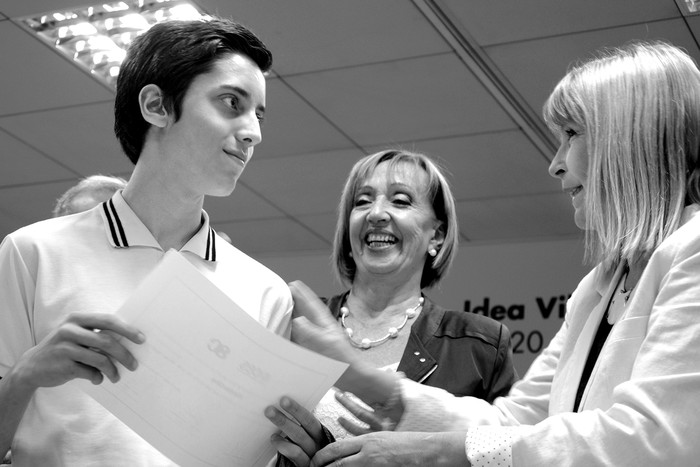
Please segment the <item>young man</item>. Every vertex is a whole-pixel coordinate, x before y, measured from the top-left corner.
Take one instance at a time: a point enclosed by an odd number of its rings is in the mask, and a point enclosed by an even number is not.
[[[238,24],[218,19],[209,21],[167,22],[154,26],[131,45],[119,76],[115,104],[115,131],[127,156],[136,164],[126,188],[95,209],[71,216],[51,219],[21,229],[7,236],[0,247],[0,449],[0,455],[12,447],[13,465],[73,466],[78,465],[171,465],[170,461],[89,397],[64,384],[74,378],[85,378],[98,385],[105,378],[119,380],[116,362],[133,371],[138,363],[115,336],[141,344],[146,336],[112,315],[171,247],[175,249],[271,331],[287,336],[292,306],[291,293],[282,279],[217,236],[202,208],[205,195],[229,196],[261,138],[260,124],[265,110],[265,72],[271,68],[271,54],[255,35]]]

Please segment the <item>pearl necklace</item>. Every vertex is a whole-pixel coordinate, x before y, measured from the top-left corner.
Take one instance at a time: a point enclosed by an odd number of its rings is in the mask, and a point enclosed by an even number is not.
[[[424,297],[421,296],[418,303],[415,307],[406,309],[403,321],[398,327],[389,327],[387,335],[375,340],[371,340],[368,338],[364,338],[359,342],[353,339],[353,330],[347,327],[345,320],[350,313],[349,308],[345,305],[340,308],[341,314],[340,318],[341,324],[352,345],[359,348],[366,350],[372,347],[377,346],[389,340],[397,337],[400,331],[406,324],[409,319],[413,319],[416,315],[419,309],[422,308],[424,301]]]

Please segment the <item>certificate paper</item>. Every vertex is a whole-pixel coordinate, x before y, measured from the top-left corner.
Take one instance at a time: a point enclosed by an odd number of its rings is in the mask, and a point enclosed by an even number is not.
[[[146,343],[138,345],[122,340],[139,361],[139,367],[133,372],[120,367],[120,380],[114,385],[108,379],[96,386],[84,380],[74,380],[76,384],[142,437],[174,462],[187,467],[212,466],[265,466],[276,453],[268,440],[277,429],[263,414],[265,406],[277,405],[281,395],[289,395],[311,410],[348,366],[311,352],[267,330],[243,310],[176,251],[171,250],[116,314],[146,334]]]

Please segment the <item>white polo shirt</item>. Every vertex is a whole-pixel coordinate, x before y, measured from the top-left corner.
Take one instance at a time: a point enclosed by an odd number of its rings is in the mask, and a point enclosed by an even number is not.
[[[39,222],[20,229],[7,236],[0,247],[0,376],[4,375],[25,352],[43,339],[70,313],[115,312],[165,254],[153,236],[128,205],[119,192],[110,200],[86,212]],[[13,466],[164,466],[173,464],[93,400],[81,392],[62,386],[55,388],[40,388],[32,399],[18,429],[12,446]],[[200,271],[246,310],[259,312],[252,316],[271,331],[288,337],[293,303],[288,287],[281,278],[219,237],[210,226],[207,214],[203,210],[201,228],[180,251]]]

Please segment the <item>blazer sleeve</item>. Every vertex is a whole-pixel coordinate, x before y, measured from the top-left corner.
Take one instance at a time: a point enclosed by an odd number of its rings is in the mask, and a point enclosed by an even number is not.
[[[511,387],[518,379],[517,373],[514,366],[510,333],[506,325],[500,324],[500,334],[498,342],[496,358],[494,360],[494,366],[491,373],[492,377],[486,399],[492,401],[497,397],[506,395],[509,391]]]
[[[617,323],[617,338],[614,329],[599,358],[601,364],[618,368],[630,375],[608,387],[611,382],[601,379],[590,391],[609,394],[609,403],[597,407],[592,404],[580,412],[542,413],[551,391],[550,366],[545,355],[537,359],[535,367],[530,369],[522,382],[516,384],[508,397],[497,399],[490,408],[469,398],[453,398],[433,392],[421,399],[417,388],[403,382],[407,413],[398,428],[416,430],[421,421],[430,425],[437,421],[441,430],[469,430],[470,434],[495,430],[509,431],[501,438],[504,445],[499,447],[511,454],[512,465],[521,466],[559,465],[578,466],[698,465],[700,457],[700,419],[697,408],[700,389],[700,224],[698,220],[665,241],[652,257],[637,287],[626,322]],[[576,339],[563,327],[546,352],[556,358],[557,339]],[[435,402],[429,415],[421,404],[430,401]],[[512,428],[484,427],[477,425],[516,425]],[[567,384],[579,384],[572,380]]]

